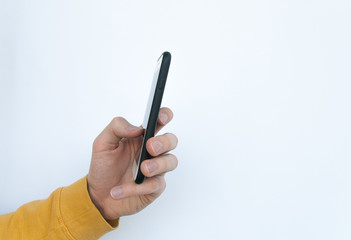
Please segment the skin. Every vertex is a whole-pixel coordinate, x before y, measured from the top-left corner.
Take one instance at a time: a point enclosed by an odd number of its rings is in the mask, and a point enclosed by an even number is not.
[[[164,177],[166,172],[172,171],[177,167],[178,161],[176,157],[168,152],[176,148],[178,141],[177,137],[173,133],[168,133],[150,138],[146,145],[147,150],[154,158],[142,162],[141,171],[146,177],[142,184],[135,184],[133,174],[136,170],[136,162],[139,156],[142,143],[143,128],[132,125],[123,118],[117,116],[111,122],[99,135],[94,141],[93,146],[92,158],[88,178],[88,191],[93,202],[106,220],[113,220],[126,215],[130,215],[138,212],[154,201],[165,190],[166,184]],[[174,118],[172,111],[167,108],[161,108],[156,131],[157,132]]]

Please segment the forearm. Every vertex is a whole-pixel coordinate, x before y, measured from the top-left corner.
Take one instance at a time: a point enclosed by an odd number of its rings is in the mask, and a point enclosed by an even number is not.
[[[86,177],[67,187],[59,188],[51,194],[49,198],[28,203],[22,206],[16,211],[12,213],[0,216],[0,239],[40,239],[44,238],[51,239],[84,239],[93,240],[97,239],[106,233],[116,228],[118,224],[118,220],[107,223],[91,201],[87,189]]]

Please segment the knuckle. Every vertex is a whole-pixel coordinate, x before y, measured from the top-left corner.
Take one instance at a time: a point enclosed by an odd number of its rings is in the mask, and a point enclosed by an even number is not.
[[[99,144],[99,139],[100,138],[96,137],[93,142],[93,147],[94,147]]]
[[[103,146],[103,142],[102,140],[98,135],[98,138],[97,136],[93,142],[93,152],[99,151],[99,148],[100,150]]]
[[[132,187],[128,187],[130,188],[126,188],[122,190],[124,191],[126,196],[130,197],[131,196],[135,196],[140,194],[140,192],[138,188]]]
[[[123,119],[122,117],[118,116],[116,117],[114,117],[111,122],[114,124],[116,124],[120,123]]]

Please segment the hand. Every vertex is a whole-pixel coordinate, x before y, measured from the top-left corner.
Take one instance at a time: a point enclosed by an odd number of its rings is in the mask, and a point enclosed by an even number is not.
[[[147,150],[154,158],[142,162],[141,167],[141,171],[146,177],[142,184],[135,184],[133,174],[136,170],[136,162],[139,156],[143,138],[143,129],[132,125],[123,118],[117,117],[112,120],[110,124],[106,127],[94,141],[92,157],[89,173],[87,178],[88,182],[88,191],[93,202],[99,210],[104,218],[108,220],[113,220],[125,215],[133,214],[138,212],[155,200],[164,191],[166,184],[164,177],[165,173],[173,170],[177,167],[178,161],[175,156],[166,152],[174,149],[178,142],[177,138],[174,134],[168,133],[151,138],[147,142],[146,146]],[[156,133],[171,120],[173,116],[172,110],[166,108],[160,108]]]

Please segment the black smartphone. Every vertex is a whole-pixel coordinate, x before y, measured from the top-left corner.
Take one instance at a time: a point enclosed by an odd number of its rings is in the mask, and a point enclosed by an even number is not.
[[[168,52],[164,52],[159,58],[156,66],[152,83],[149,97],[145,114],[143,125],[142,125],[145,130],[141,150],[140,155],[137,164],[137,168],[135,176],[135,183],[140,184],[143,182],[145,177],[141,171],[141,163],[145,160],[153,157],[147,152],[146,147],[146,143],[149,138],[154,137],[160,108],[167,78],[171,60],[171,54]]]

